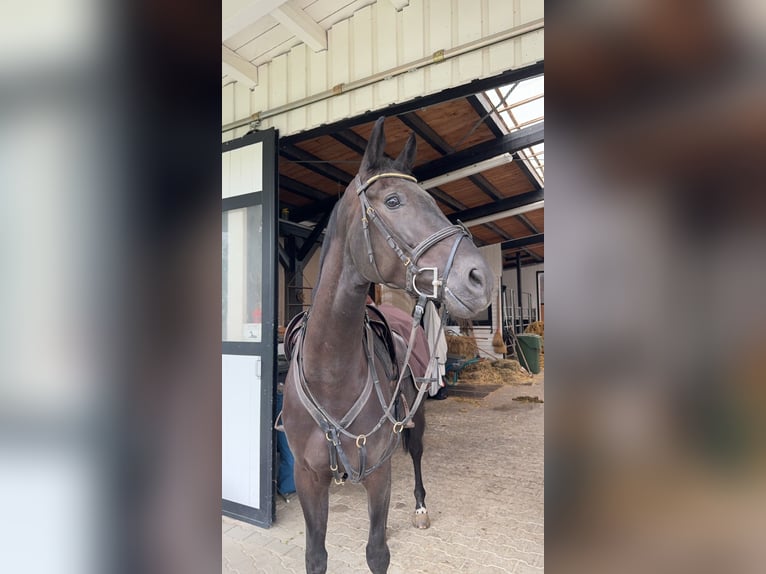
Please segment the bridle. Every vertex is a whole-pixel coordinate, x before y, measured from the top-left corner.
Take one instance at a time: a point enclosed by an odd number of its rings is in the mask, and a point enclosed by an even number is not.
[[[410,175],[394,172],[375,174],[363,183],[359,175],[355,176],[356,193],[360,200],[362,211],[362,224],[369,260],[378,278],[377,283],[382,283],[390,287],[397,288],[384,280],[376,264],[370,236],[369,224],[371,220],[385,238],[387,243],[397,255],[405,266],[406,272],[405,290],[413,296],[440,300],[439,287],[445,285],[460,242],[466,237],[470,239],[471,234],[461,222],[443,228],[430,235],[413,248],[407,247],[405,242],[388,226],[371,205],[365,193],[373,183],[385,178],[394,178],[403,179],[417,183],[417,179]],[[437,267],[418,267],[417,262],[428,250],[445,239],[454,235],[458,235],[453,245],[440,279]],[[432,293],[422,293],[415,283],[418,275],[429,270],[432,274]]]
[[[295,355],[298,367],[292,371],[299,400],[323,432],[328,442],[330,469],[336,484],[343,484],[347,478],[356,483],[368,476],[388,460],[394,452],[400,433],[410,422],[421,405],[431,381],[437,376],[436,357],[432,355],[425,377],[415,379],[421,383],[410,411],[399,421],[396,417],[396,406],[402,383],[408,368],[417,330],[428,299],[440,300],[439,286],[445,286],[458,248],[464,238],[470,238],[471,234],[461,222],[442,228],[411,248],[379,217],[367,198],[366,191],[375,182],[384,178],[399,178],[418,183],[416,178],[406,174],[392,172],[374,175],[363,183],[358,174],[355,179],[356,191],[362,206],[362,223],[369,259],[380,283],[397,288],[384,280],[376,264],[369,229],[371,220],[406,267],[406,291],[418,299],[413,311],[410,336],[405,356],[390,400],[386,402],[374,364],[374,336],[369,323],[369,317],[365,314],[363,343],[368,367],[368,377],[364,388],[348,412],[338,420],[326,411],[311,392],[304,369],[302,355],[308,312],[303,316],[301,333]],[[374,390],[383,411],[382,415],[374,426],[364,434],[352,434],[348,429],[358,416]],[[418,267],[417,262],[428,250],[442,241],[457,234],[441,277],[437,267]],[[383,427],[387,421],[392,427],[382,454],[374,464],[368,465],[366,439]],[[340,441],[343,436],[353,440],[358,452],[358,467],[354,469]],[[433,289],[431,293],[422,293],[415,284],[418,274],[431,270]],[[445,305],[441,306],[439,331],[443,330]],[[340,474],[339,461],[347,471],[346,476]],[[280,430],[277,419],[274,427]]]

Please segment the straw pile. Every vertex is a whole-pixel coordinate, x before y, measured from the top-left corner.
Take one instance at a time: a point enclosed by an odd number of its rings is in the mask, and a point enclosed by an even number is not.
[[[526,381],[531,377],[527,370],[523,368],[517,360],[503,359],[492,362],[493,369],[500,370],[507,382],[511,382]]]
[[[479,361],[466,367],[460,373],[459,380],[468,384],[486,385],[495,384],[510,384],[516,382],[529,380],[530,376],[519,364],[517,361],[504,359],[502,360],[492,361],[485,359],[480,359]]]
[[[544,338],[544,322],[540,321],[537,321],[532,323],[525,329],[525,333],[532,334],[536,334]]]
[[[464,368],[459,375],[459,381],[468,384],[481,384],[486,385],[495,384],[497,385],[505,383],[501,371],[492,367],[490,361],[486,359],[480,359],[479,361]]]
[[[475,338],[457,335],[455,335],[449,332],[445,332],[448,350],[448,354],[456,357],[465,358],[474,358],[478,353],[478,346]]]

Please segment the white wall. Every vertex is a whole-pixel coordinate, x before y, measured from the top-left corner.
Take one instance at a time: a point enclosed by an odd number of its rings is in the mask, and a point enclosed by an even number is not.
[[[242,119],[254,113],[274,108],[392,68],[410,63],[439,51],[449,49],[542,18],[543,0],[413,0],[398,13],[389,1],[380,0],[355,12],[352,17],[334,24],[328,31],[328,49],[317,53],[302,44],[258,67],[259,84],[252,90],[236,82],[224,86],[222,124]],[[261,127],[277,127],[283,136],[439,91],[544,60],[543,29],[529,34],[428,66],[264,120]],[[247,126],[223,134],[224,141],[244,135],[248,130]]]
[[[501,328],[501,310],[500,289],[502,273],[502,253],[500,244],[485,246],[479,249],[495,275],[495,284],[493,292],[492,309],[492,327],[474,326],[474,332],[482,357],[502,358],[502,356],[495,353],[492,346],[492,340],[495,332]]]
[[[532,304],[534,309],[537,309],[538,302],[537,297],[537,271],[544,271],[544,263],[533,265],[523,266],[521,270],[522,284],[522,293],[530,293],[532,296]],[[509,304],[516,304],[515,300],[511,302],[510,295],[510,289],[516,290],[516,269],[506,269],[503,273],[502,284],[506,286]],[[523,302],[526,310],[526,296],[524,296]]]

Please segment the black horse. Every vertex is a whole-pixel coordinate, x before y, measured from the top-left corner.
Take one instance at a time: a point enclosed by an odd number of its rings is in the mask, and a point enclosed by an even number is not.
[[[387,573],[390,557],[385,535],[391,490],[391,455],[402,435],[415,467],[415,525],[424,528],[429,524],[420,469],[425,414],[421,404],[426,384],[421,382],[418,389],[401,357],[392,351],[393,344],[365,303],[370,283],[382,283],[405,289],[424,303],[426,296],[440,300],[452,316],[467,319],[489,305],[494,283],[494,275],[462,225],[452,225],[411,175],[416,145],[413,133],[395,161],[385,156],[384,117],[375,123],[358,175],[336,205],[329,222],[320,259],[320,272],[310,313],[303,317],[293,331],[291,364],[284,391],[283,424],[295,458],[294,477],[306,524],[306,569],[309,574],[326,573],[327,557],[325,542],[328,514],[329,487],[333,479],[339,484],[347,478],[363,484],[367,492],[370,527],[366,552],[367,566],[376,574]]]

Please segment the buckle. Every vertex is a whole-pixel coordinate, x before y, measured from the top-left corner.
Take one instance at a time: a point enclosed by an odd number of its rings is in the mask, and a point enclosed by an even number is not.
[[[438,277],[438,267],[424,267],[417,270],[412,276],[412,286],[415,292],[419,295],[434,299],[438,299],[439,295],[438,291],[440,286],[442,285],[442,281]],[[416,282],[418,275],[425,271],[431,271],[433,278],[431,283],[433,288],[433,293],[425,293],[420,291],[417,286]]]

